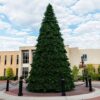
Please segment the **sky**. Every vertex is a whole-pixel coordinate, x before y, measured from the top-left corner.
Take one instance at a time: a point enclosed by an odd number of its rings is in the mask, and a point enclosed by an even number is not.
[[[35,46],[37,42],[37,39],[39,35],[39,31],[43,17],[44,17],[44,13],[48,4],[50,3],[52,5],[61,30],[62,38],[64,39],[64,43],[65,45],[69,45],[70,47],[87,48],[96,48],[94,49],[100,48],[100,0],[0,0],[0,51],[13,50],[17,50],[22,46]]]

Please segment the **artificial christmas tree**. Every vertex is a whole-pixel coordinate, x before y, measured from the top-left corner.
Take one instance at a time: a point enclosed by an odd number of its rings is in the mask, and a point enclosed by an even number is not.
[[[38,42],[36,46],[36,50],[34,55],[33,58],[32,64],[31,66],[32,68],[30,72],[30,77],[29,75],[28,81],[27,90],[33,92],[60,92],[61,90],[61,82],[60,82],[63,77],[65,80],[65,90],[68,91],[73,89],[74,87],[73,79],[71,74],[71,70],[69,66],[70,65],[68,61],[68,59],[66,55],[66,51],[64,47],[63,40],[61,37],[60,29],[54,13],[53,10],[52,6],[49,4],[45,13],[45,17],[44,18],[40,29],[40,33],[38,38]]]

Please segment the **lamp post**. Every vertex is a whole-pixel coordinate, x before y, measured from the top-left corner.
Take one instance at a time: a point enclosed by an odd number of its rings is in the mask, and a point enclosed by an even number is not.
[[[87,71],[85,67],[86,67],[84,63],[84,61],[87,59],[83,57],[85,56],[83,55],[82,54],[81,59],[83,71],[83,83],[85,79],[86,88],[87,86],[88,88],[88,78]]]
[[[86,65],[85,66],[84,61],[86,61],[86,59],[87,59],[85,55],[83,54],[81,57],[81,67],[83,70],[82,69],[83,81],[84,83],[84,80],[87,76]]]
[[[83,83],[84,81],[84,76],[85,70],[84,66],[85,68],[84,63],[84,56],[82,54],[81,59],[81,66],[83,69],[82,73],[83,77]]]

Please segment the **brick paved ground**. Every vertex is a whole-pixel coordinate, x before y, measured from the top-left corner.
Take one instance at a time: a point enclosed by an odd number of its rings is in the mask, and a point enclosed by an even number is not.
[[[95,97],[97,98],[87,99],[88,100],[100,100],[100,97]]]
[[[89,92],[90,93],[88,89],[89,88],[87,88],[83,85],[78,85],[80,86],[76,86],[76,87],[73,91],[67,92],[66,93],[66,97],[64,98],[68,98],[66,99],[70,100],[70,99],[69,97],[76,96],[74,95],[78,96],[82,96],[78,94],[87,94],[87,96]],[[27,91],[26,90],[24,87],[23,92],[23,98],[26,98],[26,96],[29,97],[29,96],[32,97],[39,97],[37,96],[42,97],[46,97],[44,96],[49,97],[50,95],[50,97],[54,96],[58,98],[59,98],[60,95],[61,97],[61,93],[44,93],[46,94],[40,93],[31,93]],[[18,95],[18,89],[16,88],[10,88],[10,91],[6,93],[9,94],[11,94],[8,96],[13,97],[11,96],[10,95],[16,96],[18,97],[15,98],[19,97],[16,95]],[[96,100],[100,100],[100,96],[98,94],[98,97],[94,96],[96,98],[88,99],[83,99],[84,98],[84,96],[81,97],[82,99],[74,99],[72,97],[71,100]],[[100,83],[98,82],[95,83],[97,84],[93,84],[93,87],[99,88],[100,90]],[[6,98],[2,97],[1,96],[0,100],[6,100]],[[0,83],[5,83],[5,81],[3,82],[2,80]],[[88,96],[88,98],[91,97],[92,96],[93,97],[92,95],[90,96]],[[25,83],[24,86],[26,86]],[[18,99],[20,100],[22,98]],[[91,92],[93,93],[95,92]],[[10,100],[10,98],[8,99]],[[31,100],[31,98],[29,99]],[[16,100],[18,100],[17,98]],[[94,95],[96,94],[93,94]],[[2,98],[4,99],[1,99]]]
[[[98,97],[97,97],[90,99],[86,99],[89,100],[100,100],[100,96]],[[95,86],[93,87],[100,88],[100,86]]]
[[[0,80],[0,83],[5,83],[7,81],[5,80]]]
[[[90,99],[86,99],[89,100],[100,100],[100,96],[98,97],[97,97]],[[99,88],[100,88],[100,84],[99,86],[93,85],[94,87]],[[98,82],[100,81],[96,81],[94,82]]]
[[[81,94],[85,94],[89,93],[89,89],[87,88],[83,85],[79,86],[76,86],[76,87],[73,91],[67,92],[66,93],[67,96],[77,95]],[[32,93],[25,90],[27,89],[23,88],[23,95],[26,96],[61,96],[61,93]],[[8,92],[5,92],[12,95],[18,95],[18,89],[12,89]]]

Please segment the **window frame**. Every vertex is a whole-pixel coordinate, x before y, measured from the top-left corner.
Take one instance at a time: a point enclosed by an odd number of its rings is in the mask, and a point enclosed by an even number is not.
[[[7,55],[5,55],[4,61],[4,65],[8,64],[7,63]]]
[[[19,55],[17,55],[16,62],[17,66],[19,63]]]
[[[23,64],[25,64],[29,63],[29,50],[23,50],[22,53],[22,60]]]
[[[13,55],[11,55],[10,63],[12,66],[13,62]]]

